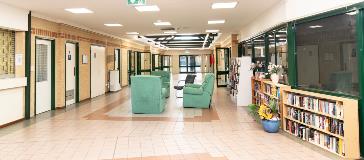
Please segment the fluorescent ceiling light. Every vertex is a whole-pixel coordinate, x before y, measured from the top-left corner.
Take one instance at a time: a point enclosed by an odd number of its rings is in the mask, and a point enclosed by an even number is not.
[[[176,34],[178,32],[174,31],[165,31],[164,34]]]
[[[346,13],[348,15],[356,15],[357,13],[357,11],[355,11]]]
[[[218,30],[206,30],[207,33],[218,33],[220,31]]]
[[[235,8],[237,4],[237,2],[229,2],[225,3],[213,3],[212,5],[212,9],[226,9]]]
[[[159,26],[169,26],[172,24],[170,22],[166,22],[158,21],[159,22],[154,22],[154,25]]]
[[[157,5],[153,5],[145,6],[147,5],[143,6],[135,6],[136,10],[138,10],[140,12],[155,12],[160,11],[159,7]]]
[[[212,20],[208,21],[208,24],[221,24],[225,23],[225,20]]]
[[[132,35],[139,35],[139,33],[137,32],[128,32],[125,34]]]
[[[189,40],[200,39],[198,37],[186,36],[184,37],[176,37],[173,39],[180,40]]]
[[[105,26],[112,27],[120,27],[124,25],[119,24],[104,24]]]
[[[318,25],[311,25],[313,26],[310,26],[308,27],[313,29],[316,28],[322,28],[324,26]]]
[[[69,8],[64,10],[66,10],[66,11],[77,14],[89,13],[93,13],[94,12],[86,8]]]

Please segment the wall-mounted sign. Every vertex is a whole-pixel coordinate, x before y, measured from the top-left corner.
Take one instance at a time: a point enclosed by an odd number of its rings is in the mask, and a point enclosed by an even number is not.
[[[128,5],[146,5],[146,0],[126,0],[128,1]]]
[[[15,57],[15,65],[18,66],[22,65],[23,54],[19,53],[20,54],[16,54]]]
[[[88,56],[84,54],[82,56],[82,64],[87,64],[88,62]]]

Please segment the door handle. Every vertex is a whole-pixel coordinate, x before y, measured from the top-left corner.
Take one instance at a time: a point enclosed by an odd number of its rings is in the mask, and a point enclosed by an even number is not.
[[[75,77],[75,66],[73,69],[74,75]]]

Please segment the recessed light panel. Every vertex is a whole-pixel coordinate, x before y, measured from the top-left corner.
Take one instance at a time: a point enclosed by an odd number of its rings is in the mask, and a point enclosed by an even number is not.
[[[225,22],[225,20],[212,20],[208,21],[208,24],[224,24]]]
[[[165,31],[164,34],[176,34],[178,32],[174,31]]]
[[[218,30],[206,30],[207,33],[218,33],[220,31]]]
[[[160,11],[159,7],[156,5],[150,5],[148,6],[135,6],[136,10],[138,10],[140,12],[155,12]]]
[[[69,8],[64,10],[66,10],[66,11],[77,14],[79,14],[92,13],[94,12],[86,8]]]
[[[313,26],[310,26],[308,27],[313,29],[316,28],[322,28],[324,26],[318,25],[311,25]]]
[[[105,26],[112,27],[121,27],[123,25],[119,24],[115,24],[109,23],[111,24],[104,24]]]
[[[237,4],[237,2],[229,2],[225,3],[213,3],[212,5],[212,9],[228,9],[235,8]]]
[[[188,36],[185,36],[181,37],[176,37],[173,39],[182,40],[193,40],[200,39],[198,37]]]
[[[154,25],[159,26],[169,26],[172,24],[170,22],[166,22],[158,21],[159,22],[155,22]]]
[[[128,32],[125,34],[132,35],[139,35],[139,33],[137,32]]]

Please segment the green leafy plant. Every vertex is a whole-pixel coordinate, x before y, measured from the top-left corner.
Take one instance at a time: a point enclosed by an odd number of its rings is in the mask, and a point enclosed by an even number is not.
[[[259,108],[260,107],[255,104],[251,104],[249,105],[248,106],[248,111],[249,115],[253,117],[255,120],[255,121],[260,122],[260,117],[258,113]]]

